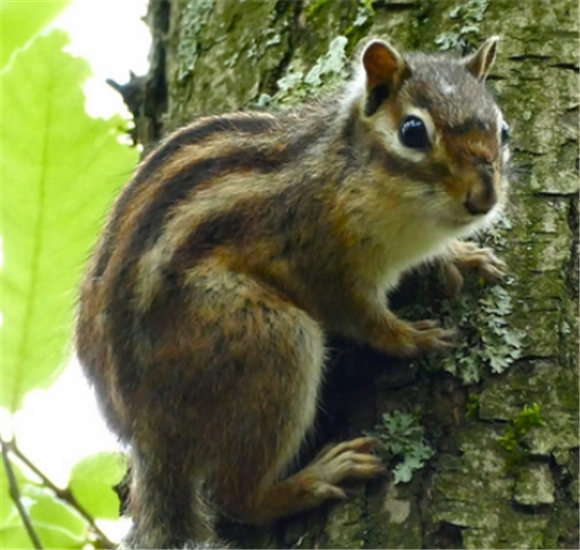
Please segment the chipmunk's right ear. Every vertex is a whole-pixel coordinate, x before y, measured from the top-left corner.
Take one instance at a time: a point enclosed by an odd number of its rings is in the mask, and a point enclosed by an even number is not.
[[[366,75],[366,84],[367,94],[364,111],[366,116],[370,116],[376,112],[381,104],[410,72],[407,64],[401,54],[387,42],[380,40],[374,40],[365,47],[362,56],[362,62]]]
[[[463,64],[470,73],[478,79],[483,81],[487,76],[495,60],[496,56],[498,43],[500,39],[498,36],[493,36],[488,39],[472,54],[464,58],[463,59]]]

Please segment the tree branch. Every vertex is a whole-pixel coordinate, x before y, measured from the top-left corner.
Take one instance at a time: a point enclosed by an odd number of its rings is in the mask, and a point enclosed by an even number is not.
[[[23,454],[17,446],[14,439],[11,444],[11,450],[24,464],[40,478],[45,486],[52,490],[59,499],[65,502],[73,508],[85,519],[100,541],[104,548],[109,549],[115,548],[115,544],[111,542],[101,529],[97,526],[94,519],[78,501],[68,488],[63,489],[57,486],[35,465]]]
[[[14,440],[7,442],[0,438],[2,456],[7,475],[9,487],[9,494],[14,502],[29,537],[35,549],[42,550],[43,548],[42,544],[32,524],[29,514],[25,509],[21,501],[19,488],[10,459],[8,455],[11,450],[14,451]]]

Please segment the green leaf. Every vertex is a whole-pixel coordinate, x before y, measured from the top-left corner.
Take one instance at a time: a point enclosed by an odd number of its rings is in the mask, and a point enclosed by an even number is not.
[[[3,460],[0,469],[0,519],[0,548],[13,549],[26,549],[33,548],[32,543],[23,523],[20,515],[9,493],[8,477],[5,468]],[[42,491],[36,484],[27,479],[16,463],[11,461],[12,468],[16,479],[21,501],[28,512],[32,503],[33,506]]]
[[[44,2],[20,0],[2,0],[0,5],[1,27],[0,39],[1,43],[0,56],[0,70],[6,66],[15,50],[22,47],[35,35],[39,32],[68,4],[70,0],[53,0]]]
[[[68,506],[60,501],[50,492],[27,479],[14,462],[12,464],[23,504],[28,512],[35,530],[45,548],[83,548],[86,539],[87,523],[77,513]],[[0,471],[0,479],[2,491],[1,513],[0,548],[32,548],[32,544],[14,504],[8,493],[7,477],[3,466]]]
[[[34,526],[40,540],[44,546],[44,548],[51,549],[71,550],[75,549],[82,550],[85,546],[85,539],[79,539],[73,536],[66,530],[55,524],[54,525],[46,524],[35,524]]]
[[[85,540],[87,525],[86,521],[80,517],[77,513],[64,503],[58,500],[52,495],[40,490],[36,496],[35,501],[30,508],[30,515],[35,527],[56,528],[65,535],[69,540],[73,540],[77,543]],[[53,548],[61,546],[50,546]]]
[[[75,295],[83,265],[103,221],[104,213],[121,185],[129,176],[137,160],[137,151],[120,144],[117,140],[122,121],[117,118],[106,121],[87,117],[84,106],[85,100],[81,85],[90,72],[87,62],[61,51],[68,41],[66,33],[55,31],[48,35],[36,38],[29,48],[20,51],[3,75],[1,107],[2,179],[1,229],[4,258],[2,273],[2,378],[0,405],[14,412],[20,407],[25,394],[33,388],[49,386],[64,365],[64,351],[71,334]]]
[[[68,506],[55,498],[53,494],[48,494],[44,489],[31,488],[26,493],[28,498],[33,498],[34,502],[29,509],[30,516],[35,530],[45,548],[74,549],[83,547],[86,540],[87,524],[79,515]]]
[[[17,550],[24,549],[32,549],[34,548],[30,539],[25,529],[22,524],[18,525],[14,524],[8,525],[2,524],[2,528],[0,530],[0,548],[5,549]]]
[[[127,469],[126,457],[120,453],[109,452],[96,454],[86,458],[75,465],[71,473],[69,488],[80,503],[94,518],[113,519],[118,519],[120,505],[118,496],[113,489],[123,478]]]

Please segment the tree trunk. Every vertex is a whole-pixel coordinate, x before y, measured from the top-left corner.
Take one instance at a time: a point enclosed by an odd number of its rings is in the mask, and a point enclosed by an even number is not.
[[[442,286],[434,269],[425,269],[407,278],[392,301],[410,317],[416,314],[452,319],[462,329],[458,348],[447,357],[403,363],[348,342],[333,342],[333,358],[314,444],[303,452],[305,461],[327,440],[354,437],[366,431],[376,433],[387,441],[383,452],[390,471],[412,467],[409,456],[425,442],[435,451],[424,467],[414,470],[411,481],[395,483],[394,472],[382,480],[350,487],[350,499],[261,529],[224,523],[220,530],[233,546],[255,548],[440,548],[578,548],[578,11],[577,0],[528,1],[496,0],[364,0],[260,1],[192,0],[176,2],[157,0],[150,5],[149,20],[154,37],[151,71],[146,80],[142,100],[135,109],[138,140],[146,146],[197,115],[290,103],[331,91],[347,77],[357,42],[368,35],[384,36],[402,50],[471,50],[484,38],[497,33],[502,38],[499,55],[489,80],[511,125],[513,165],[511,205],[498,227],[484,237],[510,265],[510,277],[499,285],[486,285],[469,276],[461,299],[453,303],[442,299]],[[388,442],[399,437],[406,446],[402,457]],[[389,428],[389,423],[411,418],[414,427]]]

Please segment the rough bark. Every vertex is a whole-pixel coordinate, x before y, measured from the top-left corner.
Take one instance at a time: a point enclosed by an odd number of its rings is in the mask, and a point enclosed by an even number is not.
[[[461,299],[453,304],[442,299],[441,285],[433,269],[408,277],[394,301],[409,317],[415,314],[450,318],[462,328],[462,344],[447,359],[431,358],[404,364],[347,342],[337,342],[324,398],[326,412],[318,420],[316,442],[305,450],[303,459],[327,440],[357,436],[364,431],[384,431],[383,413],[412,412],[435,455],[405,483],[394,484],[393,475],[365,486],[352,485],[350,499],[263,529],[224,524],[222,532],[239,547],[354,548],[578,548],[578,5],[576,0],[515,1],[511,0],[288,1],[156,0],[150,6],[149,20],[154,38],[151,72],[146,79],[142,103],[135,109],[138,138],[145,146],[196,115],[287,103],[329,91],[348,76],[349,61],[358,41],[368,35],[387,36],[396,45],[409,50],[470,49],[488,35],[499,34],[502,38],[499,57],[489,80],[511,124],[514,171],[510,208],[499,227],[485,237],[512,268],[508,280],[497,286],[485,285],[471,276]],[[544,425],[515,429],[526,405]],[[402,459],[389,453],[384,456],[393,469]]]

